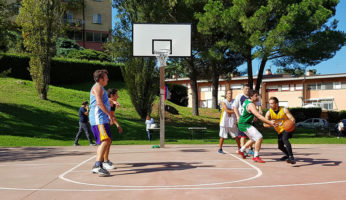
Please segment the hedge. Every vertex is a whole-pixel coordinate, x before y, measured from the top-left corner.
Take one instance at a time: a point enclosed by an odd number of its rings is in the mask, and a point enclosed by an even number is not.
[[[121,73],[121,68],[122,64],[117,64],[108,62],[92,61],[74,59],[62,58],[53,58],[51,65],[51,79],[50,83],[56,85],[75,83],[93,81],[92,75],[95,70],[100,69],[107,69],[109,73],[110,79],[113,81],[123,81],[123,77]],[[31,77],[29,71],[29,62],[30,58],[26,55],[8,54],[0,54],[0,72],[7,71],[5,70],[11,69],[11,73],[8,74],[9,77],[31,80]]]
[[[292,115],[293,115],[297,122],[303,121],[310,118],[319,118],[321,117],[322,109],[320,108],[304,108],[298,107],[296,108],[289,108],[290,111]]]
[[[346,111],[344,110],[343,110],[339,112],[335,111],[329,111],[327,112],[328,118],[328,122],[333,123],[338,123],[340,120],[345,119],[346,119]]]

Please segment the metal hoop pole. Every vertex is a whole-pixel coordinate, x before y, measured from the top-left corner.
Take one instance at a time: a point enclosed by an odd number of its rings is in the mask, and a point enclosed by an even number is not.
[[[158,52],[159,54],[157,57],[158,63],[159,61],[160,75],[160,113],[160,147],[163,148],[164,148],[165,144],[165,98],[164,100],[165,94],[165,71],[166,61],[168,57],[168,53],[164,51],[162,52]]]

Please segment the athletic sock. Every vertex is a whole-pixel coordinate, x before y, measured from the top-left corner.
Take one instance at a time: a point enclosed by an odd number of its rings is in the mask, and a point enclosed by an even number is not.
[[[242,148],[241,146],[240,152],[244,152],[246,148],[244,145]]]
[[[258,151],[254,151],[254,157],[256,157],[260,154],[259,153]]]
[[[95,167],[100,167],[102,164],[102,162],[100,161],[96,161],[95,163]]]

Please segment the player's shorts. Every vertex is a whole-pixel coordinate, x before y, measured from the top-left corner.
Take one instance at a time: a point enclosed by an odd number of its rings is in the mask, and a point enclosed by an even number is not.
[[[220,138],[228,139],[226,138],[228,138],[228,134],[233,138],[237,137],[238,135],[238,131],[237,127],[220,127],[220,131],[219,134]]]
[[[110,125],[108,124],[100,124],[102,125],[97,125],[91,126],[92,130],[96,143],[96,144],[100,145],[102,141],[107,140],[105,139],[110,139],[112,138],[111,134]]]
[[[248,137],[246,134],[238,129],[238,137],[241,138],[243,137],[246,138]]]
[[[263,137],[261,133],[253,126],[249,126],[251,127],[247,128],[247,132],[246,130],[245,133],[249,138],[249,139],[253,141],[257,141]]]

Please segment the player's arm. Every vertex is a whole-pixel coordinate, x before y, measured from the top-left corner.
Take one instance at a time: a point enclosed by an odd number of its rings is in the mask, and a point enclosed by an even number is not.
[[[234,114],[235,113],[234,110],[228,108],[225,102],[222,102],[222,107],[225,112],[229,114]]]
[[[272,126],[277,126],[278,124],[273,121],[271,121],[267,119],[260,114],[256,108],[256,106],[252,103],[251,103],[247,106],[247,110],[251,112],[253,114],[259,119],[263,122],[268,124]]]
[[[238,107],[239,109],[240,99],[238,97],[240,96],[237,96],[234,103],[234,112],[237,118],[237,121],[239,121],[240,116],[239,111]]]
[[[268,110],[265,116],[265,117],[267,120],[271,120],[271,118],[270,111]],[[270,127],[267,123],[263,123],[263,126],[266,127]]]
[[[283,108],[283,110],[288,119],[294,122],[295,122],[295,118],[293,116],[287,108]]]

